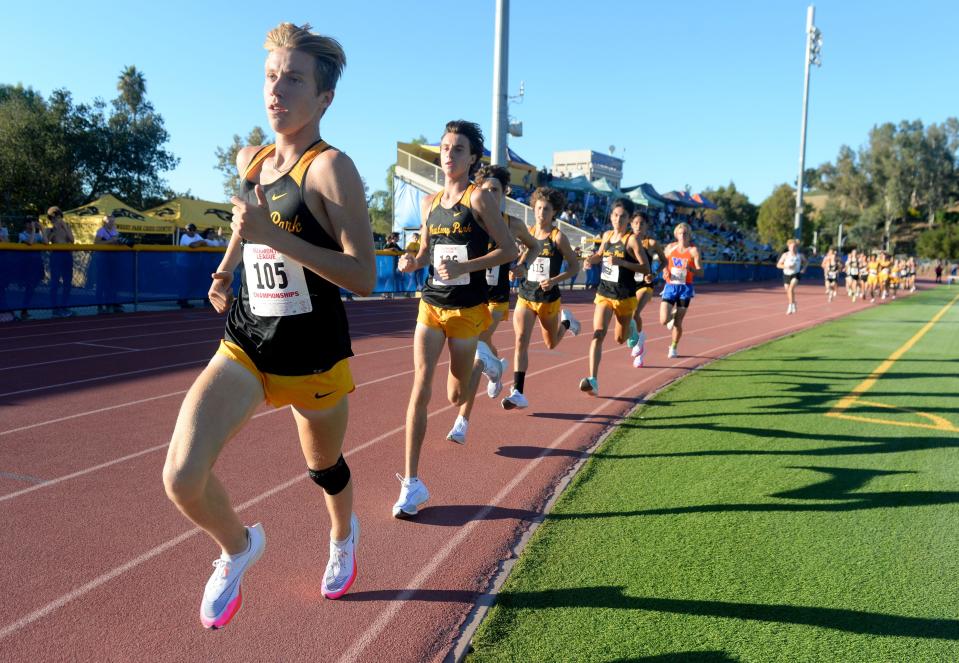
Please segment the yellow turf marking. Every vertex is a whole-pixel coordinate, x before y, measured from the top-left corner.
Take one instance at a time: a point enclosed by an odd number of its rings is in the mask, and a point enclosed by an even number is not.
[[[858,385],[846,396],[842,398],[826,416],[830,417],[877,424],[912,427],[954,432],[959,432],[959,427],[944,418],[928,413],[920,412],[886,404],[861,400],[862,396],[873,387],[878,380],[940,320],[959,299],[959,293],[911,338],[895,351],[862,382]],[[930,424],[926,423],[903,422],[884,419],[877,419],[847,414],[844,412],[858,403],[873,407],[910,412],[934,422]]]

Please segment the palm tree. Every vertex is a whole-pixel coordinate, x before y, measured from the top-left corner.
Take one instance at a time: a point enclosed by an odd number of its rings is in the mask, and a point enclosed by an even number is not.
[[[146,90],[146,82],[144,74],[132,65],[126,67],[118,78],[117,88],[120,93],[120,97],[124,104],[129,108],[132,115],[136,116],[144,99]]]

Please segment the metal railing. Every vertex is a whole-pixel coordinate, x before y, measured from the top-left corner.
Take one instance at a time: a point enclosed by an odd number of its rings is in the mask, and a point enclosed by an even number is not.
[[[414,177],[404,177],[413,185],[433,193],[442,188],[445,182],[445,177],[440,167],[430,162],[401,149],[397,149],[397,175],[401,177],[410,172]],[[506,212],[511,216],[520,220],[527,226],[532,226],[535,220],[534,214],[531,207],[514,199],[507,197],[506,202]],[[557,224],[573,245],[585,245],[591,242],[596,235],[574,225],[558,220]],[[428,184],[432,184],[432,190],[428,189]]]

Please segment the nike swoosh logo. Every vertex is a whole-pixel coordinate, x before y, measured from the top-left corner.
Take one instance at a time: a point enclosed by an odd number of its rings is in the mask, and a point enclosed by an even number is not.
[[[323,394],[315,393],[315,398],[317,399],[321,399],[334,393],[335,393],[335,390]]]
[[[272,200],[275,201],[289,194],[286,192],[278,195],[274,193],[273,195],[272,193]]]
[[[456,212],[458,213],[454,213],[453,216],[454,219],[462,217],[464,214],[464,212]]]

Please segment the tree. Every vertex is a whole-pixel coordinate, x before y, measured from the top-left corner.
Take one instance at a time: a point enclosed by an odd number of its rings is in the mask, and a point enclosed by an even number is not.
[[[717,210],[705,210],[705,216],[708,221],[715,224],[723,222],[731,223],[741,228],[756,228],[758,208],[750,202],[745,194],[737,190],[734,182],[730,181],[729,185],[725,187],[721,186],[716,189],[707,189],[701,194],[717,205]]]
[[[785,183],[775,189],[771,195],[760,205],[757,221],[757,228],[761,240],[775,247],[785,246],[786,241],[793,236],[796,189]],[[808,246],[811,240],[812,234],[811,223],[803,223],[803,231],[802,246]],[[809,220],[811,209],[808,205],[804,205],[803,216]]]
[[[920,257],[932,259],[941,259],[952,261],[959,259],[959,224],[945,224],[933,229],[926,230],[917,238],[916,249]]]
[[[223,187],[226,200],[239,193],[241,181],[236,166],[237,153],[245,146],[259,146],[267,144],[267,135],[260,126],[254,126],[244,141],[239,135],[234,134],[232,144],[226,148],[217,147],[215,152],[216,162],[215,169],[220,171],[223,175]]]
[[[120,94],[118,99],[128,110],[135,118],[143,105],[146,92],[146,80],[144,74],[131,65],[126,67],[121,74],[118,80],[117,89]]]

